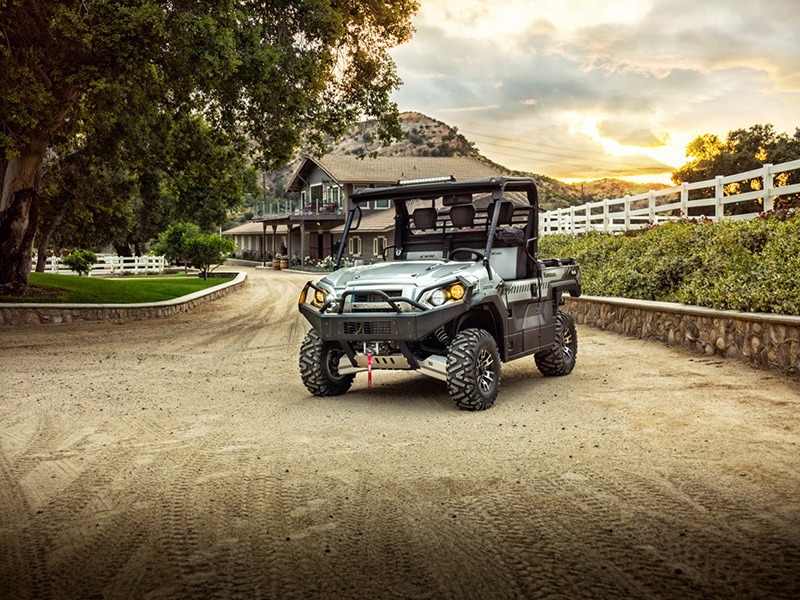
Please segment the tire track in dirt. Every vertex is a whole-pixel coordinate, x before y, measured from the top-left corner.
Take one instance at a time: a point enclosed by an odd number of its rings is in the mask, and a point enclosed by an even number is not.
[[[45,598],[51,596],[51,582],[47,567],[47,560],[40,546],[30,509],[24,495],[17,482],[17,476],[5,455],[2,445],[0,445],[0,535],[2,540],[0,556],[0,598]]]
[[[161,556],[169,567],[160,583],[161,589],[152,591],[157,595],[163,592],[170,596],[205,598],[222,597],[224,564],[219,564],[221,543],[224,550],[228,541],[225,506],[229,489],[238,489],[229,462],[220,459],[220,449],[236,446],[237,440],[225,427],[220,415],[198,415],[171,430],[169,439],[151,448],[144,460],[150,479],[162,482],[155,494],[150,495],[150,512],[160,523],[158,530],[151,533],[149,540],[151,560]],[[240,562],[243,555],[234,553],[231,560]],[[197,493],[204,488],[208,493]]]
[[[514,482],[506,481],[480,496],[479,503],[480,512],[475,516],[481,521],[481,527],[493,532],[495,561],[503,566],[517,588],[507,589],[508,597],[531,598],[544,598],[556,596],[580,596],[605,597],[626,589],[618,582],[612,587],[604,585],[602,579],[586,577],[593,568],[589,560],[582,561],[581,568],[584,572],[576,572],[575,558],[571,549],[576,534],[564,523],[584,520],[583,513],[553,480],[537,478],[527,484],[528,489]],[[542,506],[542,497],[547,497],[558,504],[557,516],[548,506]]]
[[[277,348],[286,348],[288,341],[291,346],[299,345],[302,336],[298,337],[297,328],[304,321],[297,310],[297,299],[303,278],[296,276],[274,276],[268,279],[262,275],[256,274],[246,288],[235,295],[227,297],[223,301],[230,299],[235,301],[235,306],[219,307],[203,320],[203,327],[198,331],[187,331],[186,335],[174,341],[178,353],[193,351],[197,349],[212,349],[216,352],[234,349],[238,351]],[[288,327],[290,332],[285,336],[280,333]],[[284,340],[275,345],[275,338]]]
[[[318,511],[320,522],[328,519],[335,528],[328,531],[324,537],[325,559],[328,563],[329,581],[322,591],[326,597],[369,598],[437,598],[442,587],[436,576],[436,566],[441,558],[430,553],[430,541],[419,535],[419,525],[412,507],[417,497],[390,482],[373,479],[369,472],[354,472],[343,477],[343,474],[330,474],[325,478],[332,493]],[[359,564],[359,569],[353,569],[352,564]]]
[[[415,520],[420,523],[418,537],[429,540],[431,557],[439,557],[436,572],[439,594],[457,598],[462,597],[523,598],[523,589],[519,586],[520,566],[506,556],[502,530],[497,528],[486,516],[492,509],[492,494],[486,494],[487,489],[495,490],[505,484],[497,479],[477,481],[454,475],[427,477],[418,484],[432,497],[448,499],[428,506],[418,505]]]
[[[144,539],[146,515],[134,510],[121,511],[119,507],[125,505],[126,472],[129,465],[129,454],[125,446],[112,443],[103,446],[86,440],[86,435],[79,432],[57,442],[55,451],[39,442],[29,450],[31,459],[38,462],[37,471],[45,467],[44,476],[31,480],[30,474],[23,479],[34,492],[38,508],[35,523],[32,527],[30,545],[46,557],[48,576],[42,580],[70,580],[74,590],[80,590],[80,596],[88,597],[111,582],[116,572],[125,565]],[[46,474],[51,471],[46,465],[63,463],[65,459],[60,457],[68,457],[71,462],[82,467],[69,470],[58,469],[62,480],[49,483]]]
[[[293,463],[274,459],[270,462],[256,459],[257,470],[249,479],[242,508],[243,518],[247,523],[251,549],[250,559],[257,574],[251,583],[264,597],[285,598],[319,596],[323,589],[335,589],[336,573],[328,570],[326,563],[331,561],[329,552],[338,526],[332,521],[331,498],[337,494],[330,486],[311,486],[306,479],[293,473]]]

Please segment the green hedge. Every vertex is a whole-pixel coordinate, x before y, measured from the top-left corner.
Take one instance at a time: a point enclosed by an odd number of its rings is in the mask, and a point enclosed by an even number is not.
[[[800,315],[800,212],[794,210],[771,213],[749,221],[676,221],[621,236],[594,232],[574,237],[564,234],[544,236],[540,242],[540,256],[545,257],[576,257],[581,264],[584,294],[677,302],[715,308]]]

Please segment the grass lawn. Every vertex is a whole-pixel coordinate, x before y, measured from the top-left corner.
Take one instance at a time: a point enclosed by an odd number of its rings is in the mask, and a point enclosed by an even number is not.
[[[94,278],[32,272],[30,278],[29,285],[42,289],[41,293],[22,297],[0,296],[0,302],[33,302],[123,304],[158,302],[172,299],[224,283],[231,278],[211,278],[207,281],[197,278],[180,276],[170,277],[161,276],[129,278]]]

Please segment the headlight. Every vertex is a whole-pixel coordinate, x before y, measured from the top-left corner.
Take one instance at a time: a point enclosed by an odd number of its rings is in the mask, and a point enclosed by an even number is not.
[[[450,298],[456,301],[463,299],[466,293],[466,289],[462,284],[457,282],[451,285],[448,290]]]
[[[332,303],[335,299],[335,295],[333,292],[323,289],[315,289],[313,297],[312,304],[318,308],[322,307],[326,302]]]
[[[446,286],[435,290],[429,293],[426,300],[429,304],[435,307],[439,307],[448,302],[455,302],[463,300],[466,295],[467,288],[461,282],[456,282]]]
[[[438,307],[445,303],[447,301],[447,297],[446,292],[442,289],[437,289],[431,294],[430,301],[431,304]]]

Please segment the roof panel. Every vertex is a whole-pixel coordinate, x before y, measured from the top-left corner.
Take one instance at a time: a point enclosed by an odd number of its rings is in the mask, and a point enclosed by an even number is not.
[[[355,156],[329,154],[319,158],[306,157],[304,162],[298,167],[288,185],[289,190],[299,190],[297,179],[301,172],[306,172],[310,162],[322,169],[336,181],[341,184],[367,185],[371,184],[388,185],[402,179],[412,179],[452,175],[459,181],[501,176],[499,171],[476,159],[467,157],[395,157],[359,158]]]

